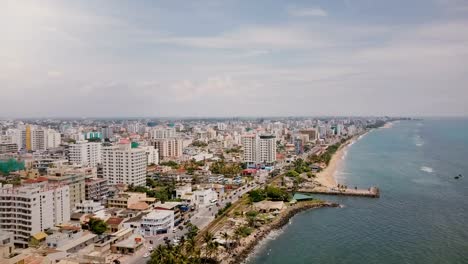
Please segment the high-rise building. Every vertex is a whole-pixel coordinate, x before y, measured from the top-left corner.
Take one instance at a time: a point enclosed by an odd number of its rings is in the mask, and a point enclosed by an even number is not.
[[[68,196],[69,194],[69,186],[65,185],[61,186],[47,185],[27,185],[19,187],[14,187],[11,185],[0,186],[0,229],[14,233],[14,242],[15,246],[24,248],[28,247],[28,243],[31,236],[60,224],[70,221],[70,208]]]
[[[243,161],[251,164],[255,163],[270,164],[274,163],[276,160],[276,135],[259,135],[253,134],[251,135],[245,135],[241,138],[243,149],[244,147]]]
[[[71,164],[78,164],[86,166],[90,166],[94,167],[101,163],[102,147],[101,143],[97,142],[78,141],[74,144],[70,144],[68,147],[68,158]]]
[[[304,129],[299,131],[299,133],[304,135],[308,135],[309,141],[316,141],[318,138],[318,133],[316,129],[312,128],[307,128],[309,129]]]
[[[147,163],[148,165],[153,164],[159,164],[159,151],[153,146],[143,146],[145,147],[141,147],[146,150],[145,151],[147,156]]]
[[[111,185],[121,183],[137,186],[142,186],[146,184],[146,174],[147,160],[146,151],[141,148],[132,148],[130,144],[120,144],[116,146],[103,147],[102,152],[102,157],[103,177],[109,181],[107,182]]]
[[[271,164],[275,162],[276,160],[276,136],[274,135],[260,135],[259,138],[259,145],[260,151],[259,149],[260,156],[258,160],[260,163],[267,164]]]
[[[52,129],[48,129],[40,127],[30,125],[26,125],[20,132],[20,139],[17,141],[21,143],[20,148],[28,151],[32,151],[45,150],[49,148],[57,148],[61,143],[61,135],[56,131]]]
[[[256,163],[257,161],[256,156],[257,158],[257,137],[254,133],[250,135],[245,135],[241,137],[241,142],[244,150],[243,155],[243,162],[250,163]]]
[[[174,127],[159,127],[155,128],[150,131],[151,137],[153,139],[163,139],[172,138],[176,137],[176,131]]]
[[[113,136],[113,131],[112,127],[107,126],[103,126],[101,129],[102,137],[102,139],[111,139]]]
[[[26,125],[25,129],[21,131],[22,135],[22,149],[29,151],[46,150],[47,148],[47,132],[45,129],[29,125]]]
[[[153,141],[154,148],[158,150],[159,152],[159,159],[170,158],[179,158],[183,153],[183,140],[178,138],[167,138],[163,139],[158,139]]]
[[[78,173],[74,174],[70,173],[63,174],[58,174],[51,176],[46,176],[49,183],[56,185],[69,185],[69,197],[68,195],[70,209],[72,212],[75,208],[75,205],[82,202],[82,201],[86,200],[85,195],[85,175]]]
[[[58,132],[52,129],[48,129],[47,132],[47,148],[57,148],[60,146],[61,142],[61,134]]]

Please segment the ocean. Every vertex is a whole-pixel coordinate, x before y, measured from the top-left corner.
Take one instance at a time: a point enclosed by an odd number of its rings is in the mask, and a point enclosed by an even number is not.
[[[326,208],[307,211],[292,218],[290,224],[261,243],[246,262],[250,264],[319,263],[334,264],[389,263],[450,263],[468,263],[468,119],[428,119],[420,121],[403,121],[396,123],[390,128],[383,128],[372,131],[350,146],[336,176],[339,182],[346,184],[350,187],[366,188],[372,186],[379,186],[382,195],[379,199],[351,197],[317,196],[323,199],[339,202],[343,208]],[[464,176],[460,179],[453,178],[460,174]]]

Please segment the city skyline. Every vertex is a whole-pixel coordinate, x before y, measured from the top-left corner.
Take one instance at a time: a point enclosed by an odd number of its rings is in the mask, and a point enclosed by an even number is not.
[[[468,95],[467,82],[468,36],[463,33],[468,26],[468,5],[462,1],[430,1],[336,1],[255,2],[237,1],[158,2],[148,1],[137,2],[81,1],[72,3],[57,1],[6,1],[0,12],[0,40],[2,44],[0,51],[0,85],[3,99],[0,109],[1,117],[129,117],[134,116],[157,117],[334,116],[467,116],[466,99]]]

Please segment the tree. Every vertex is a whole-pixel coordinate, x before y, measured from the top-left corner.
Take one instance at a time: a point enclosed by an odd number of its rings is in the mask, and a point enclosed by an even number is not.
[[[287,178],[288,177],[294,178],[299,176],[300,175],[297,171],[293,170],[289,170],[286,174]]]
[[[265,199],[266,197],[266,196],[265,192],[261,189],[256,189],[249,192],[249,197],[252,202],[259,202]]]
[[[92,232],[98,235],[100,235],[107,231],[108,227],[107,223],[100,219],[96,218],[90,218],[88,224],[88,229]]]

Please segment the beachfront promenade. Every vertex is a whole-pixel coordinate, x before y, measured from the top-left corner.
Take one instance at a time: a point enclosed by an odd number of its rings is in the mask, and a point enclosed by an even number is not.
[[[375,187],[372,187],[368,189],[345,189],[331,188],[321,187],[318,187],[314,188],[304,188],[297,190],[299,191],[297,192],[314,194],[331,195],[355,196],[367,197],[372,198],[379,198],[380,196],[380,192],[379,188]]]

